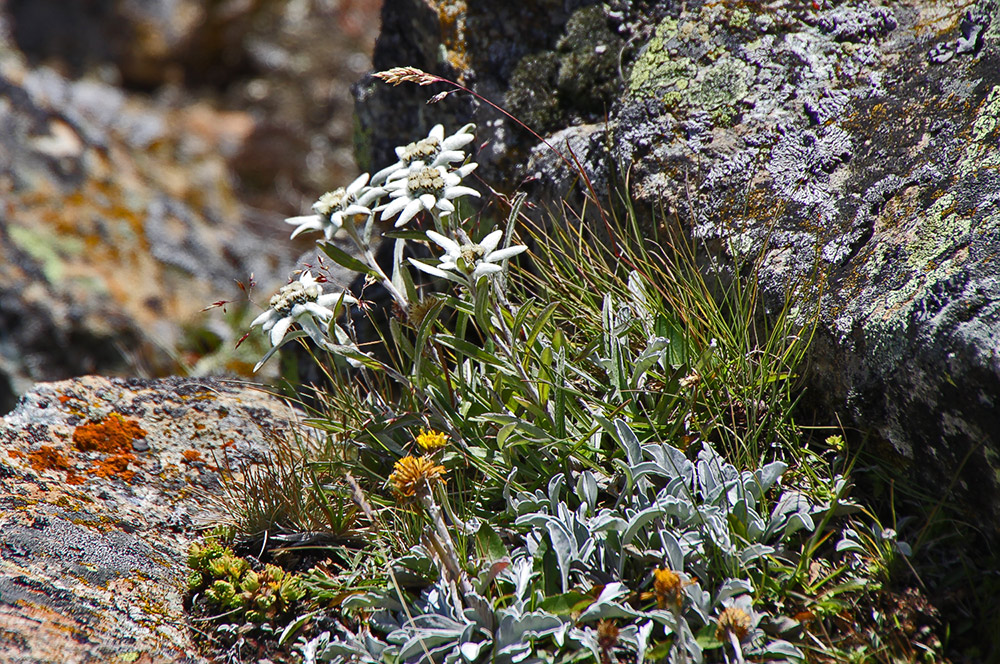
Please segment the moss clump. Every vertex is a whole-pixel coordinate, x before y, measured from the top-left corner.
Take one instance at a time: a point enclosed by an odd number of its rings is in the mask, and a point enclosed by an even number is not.
[[[559,56],[550,50],[541,53],[530,55],[522,59],[513,71],[511,87],[505,97],[505,103],[510,112],[537,131],[543,133],[559,125],[563,115],[556,92],[559,67]]]
[[[616,97],[619,89],[618,61],[624,44],[623,40],[611,30],[602,7],[592,6],[578,10],[569,18],[564,35],[559,39],[555,49],[531,54],[523,58],[514,69],[505,102],[510,111],[537,131],[544,133],[566,125],[573,121],[602,119]]]

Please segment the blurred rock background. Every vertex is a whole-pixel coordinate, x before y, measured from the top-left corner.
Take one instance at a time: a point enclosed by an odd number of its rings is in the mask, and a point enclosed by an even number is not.
[[[9,0],[0,3],[0,412],[6,412],[33,383],[90,373],[144,376],[247,372],[260,353],[251,340],[236,352],[233,347],[256,312],[236,283],[256,280],[251,299],[263,304],[313,242],[291,242],[282,218],[305,212],[318,195],[355,177],[352,84],[367,71],[379,23],[380,1],[368,0]],[[234,303],[202,313],[203,307],[223,299]]]

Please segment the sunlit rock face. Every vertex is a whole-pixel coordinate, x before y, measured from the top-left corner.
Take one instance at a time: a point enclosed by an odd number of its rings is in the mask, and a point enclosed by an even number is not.
[[[883,2],[670,3],[616,2],[518,18],[487,2],[427,4],[396,0],[376,50],[375,68],[409,64],[452,78],[513,109],[560,150],[575,155],[598,189],[628,177],[629,192],[641,210],[664,210],[720,257],[746,260],[764,254],[761,282],[776,304],[790,291],[803,318],[820,317],[809,373],[811,401],[856,427],[920,480],[954,488],[963,499],[1000,524],[997,454],[1000,450],[1000,50],[1000,18],[994,3]],[[403,122],[415,124],[478,122],[490,140],[477,157],[482,173],[497,175],[508,190],[523,184],[541,199],[580,198],[577,180],[558,156],[513,122],[466,96],[452,95],[439,105],[421,106],[415,102],[446,88],[378,88],[363,82],[358,92],[363,145],[376,159],[397,137],[400,120],[385,112],[390,108],[416,108]]]

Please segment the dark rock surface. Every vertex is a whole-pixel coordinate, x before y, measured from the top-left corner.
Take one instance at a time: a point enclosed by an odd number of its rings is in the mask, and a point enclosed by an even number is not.
[[[812,358],[812,396],[879,441],[925,486],[950,487],[1000,534],[1000,150],[1000,18],[996,2],[788,1],[753,3],[612,2],[603,6],[603,25],[587,7],[568,14],[553,10],[549,21],[505,15],[496,3],[470,0],[447,16],[458,37],[442,29],[447,6],[395,0],[374,54],[375,68],[411,64],[458,80],[496,100],[503,98],[565,150],[568,143],[599,187],[629,169],[631,194],[641,208],[664,207],[720,256],[747,258],[765,250],[764,286],[776,298],[801,282],[813,285],[796,296],[804,317],[818,311],[821,323]],[[527,175],[536,191],[553,199],[565,195],[573,180],[551,152],[488,108],[455,94],[438,106],[420,105],[436,88],[376,88],[363,84],[358,89],[360,115],[375,159],[415,124],[479,122],[481,139],[492,142],[477,155],[485,178],[496,187],[512,189]],[[564,72],[576,63],[579,76],[568,89]],[[601,59],[614,51],[615,68]],[[397,116],[388,108],[413,108]],[[610,98],[606,114],[597,111]]]
[[[135,380],[88,377],[37,385],[0,424],[0,660],[12,664],[74,664],[112,661],[205,663],[183,612],[187,549],[205,527],[217,524],[223,513],[219,499],[222,492],[216,464],[223,464],[235,471],[264,459],[270,435],[283,431],[296,414],[283,403],[259,391],[236,384],[210,379]],[[119,413],[125,422],[136,422],[147,435],[132,440],[132,459],[103,478],[98,468],[111,468],[110,453],[80,450],[73,437],[83,426],[106,420],[111,413]],[[65,463],[50,463],[58,455]]]
[[[216,300],[245,300],[235,281],[257,280],[256,300],[265,300],[285,279],[310,241],[290,242],[283,217],[303,213],[319,194],[354,178],[351,83],[366,69],[377,23],[377,2],[261,0],[225,2],[103,0],[80,3],[12,0],[0,6],[0,412],[6,412],[34,382],[90,373],[155,376],[176,373],[249,372],[261,349],[231,350],[257,309],[234,305],[226,316],[200,311]]]

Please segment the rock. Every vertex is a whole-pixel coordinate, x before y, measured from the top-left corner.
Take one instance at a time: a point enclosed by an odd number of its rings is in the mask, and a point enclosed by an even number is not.
[[[271,0],[202,3],[180,0],[90,2],[66,7],[55,1],[10,2],[0,7],[0,393],[0,412],[6,412],[34,382],[90,373],[161,375],[184,372],[248,373],[264,349],[254,336],[238,351],[231,350],[258,311],[235,284],[255,278],[254,300],[265,302],[286,279],[312,240],[290,242],[283,218],[303,213],[321,193],[353,179],[350,82],[368,67],[367,44],[377,26],[375,11],[365,3],[306,3]],[[201,310],[221,300],[235,300],[225,316]]]
[[[409,64],[456,78],[495,100],[504,89],[509,103],[544,130],[561,150],[569,144],[594,182],[614,182],[620,168],[630,168],[631,194],[640,209],[666,209],[719,256],[746,259],[766,250],[761,284],[777,302],[798,283],[815,283],[795,296],[802,314],[819,313],[820,325],[811,360],[811,397],[883,443],[883,451],[907,465],[913,479],[930,486],[951,486],[994,536],[1000,536],[1000,417],[1000,304],[1000,20],[996,2],[968,3],[961,11],[935,2],[654,3],[624,0],[606,5],[602,27],[590,7],[560,15],[554,22],[505,15],[492,3],[470,0],[448,18],[460,40],[433,28],[445,25],[442,3],[436,14],[424,3],[396,0],[375,52],[375,68]],[[527,174],[534,193],[551,203],[569,194],[565,165],[547,149],[487,108],[453,94],[442,108],[417,103],[438,91],[430,88],[374,88],[359,86],[360,116],[374,157],[413,136],[412,126],[477,119],[488,147],[477,155],[486,180],[501,189],[513,189]],[[621,76],[599,60],[579,59],[595,34],[597,41],[620,45]],[[594,96],[583,100],[560,87],[559,73],[577,58],[596,77],[575,83],[573,91]],[[594,110],[606,99],[616,99],[604,121]]]
[[[0,423],[0,631],[0,659],[11,664],[31,663],[72,664],[97,661],[208,662],[199,653],[198,638],[185,622],[186,560],[188,546],[200,537],[201,529],[218,523],[223,514],[218,463],[236,471],[265,457],[270,436],[280,434],[297,415],[283,403],[255,389],[212,379],[169,379],[153,381],[86,377],[35,386]]]

